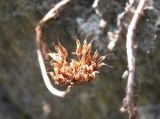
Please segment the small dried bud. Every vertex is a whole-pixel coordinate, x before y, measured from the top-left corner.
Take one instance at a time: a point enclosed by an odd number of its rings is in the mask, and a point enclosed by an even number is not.
[[[100,56],[102,57],[98,58],[98,51],[96,50],[93,55],[92,57],[91,54],[91,41],[88,45],[86,40],[85,39],[82,46],[79,40],[76,40],[76,51],[72,53],[78,58],[76,59],[71,59],[71,60],[70,64],[67,59],[68,59],[68,53],[66,49],[59,43],[55,47],[55,49],[57,53],[48,53],[48,54],[52,59],[51,63],[51,67],[53,67],[53,71],[48,72],[56,84],[63,84],[67,85],[80,84],[88,83],[96,77],[96,73],[100,73],[98,71],[100,67],[101,67],[106,64],[103,62],[106,57],[107,56]]]

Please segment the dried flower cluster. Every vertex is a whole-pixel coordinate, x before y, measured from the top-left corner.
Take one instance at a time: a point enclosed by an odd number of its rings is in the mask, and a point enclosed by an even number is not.
[[[96,73],[99,73],[98,70],[101,66],[106,65],[103,62],[106,57],[107,56],[100,56],[102,57],[98,58],[98,53],[97,49],[91,57],[91,42],[87,44],[87,42],[85,39],[82,46],[79,40],[76,40],[76,46],[77,44],[76,52],[72,52],[75,57],[73,60],[72,58],[70,64],[68,61],[68,53],[66,49],[59,43],[55,47],[55,49],[57,53],[51,53],[47,54],[52,58],[52,61],[50,63],[53,68],[53,71],[49,71],[49,73],[52,78],[55,82],[57,84],[73,85],[74,84],[82,84],[90,82],[91,80],[95,78]]]

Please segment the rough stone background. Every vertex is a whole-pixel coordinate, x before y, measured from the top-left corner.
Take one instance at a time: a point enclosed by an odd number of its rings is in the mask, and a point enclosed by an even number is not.
[[[61,0],[1,0],[0,3],[0,119],[105,119],[127,119],[126,115],[120,113],[119,109],[122,103],[122,100],[125,95],[125,88],[126,80],[121,78],[123,73],[127,68],[126,58],[125,43],[126,30],[132,14],[128,15],[125,17],[123,30],[117,36],[118,27],[117,26],[117,17],[124,9],[126,1],[124,0],[99,0],[98,6],[96,8],[92,8],[93,0],[75,0],[65,7],[65,10],[61,13],[59,18],[54,21],[51,20],[45,28],[45,39],[51,49],[58,38],[66,46],[69,51],[74,49],[75,40],[76,36],[82,40],[88,35],[90,39],[94,39],[94,48],[98,48],[101,55],[108,53],[113,53],[114,55],[106,60],[107,64],[111,65],[115,68],[103,68],[101,73],[97,76],[96,80],[89,84],[75,87],[68,96],[63,99],[50,94],[44,85],[40,71],[36,54],[35,34],[34,29],[37,23],[53,5],[57,3]],[[136,32],[136,45],[135,45],[137,53],[136,58],[136,76],[138,87],[137,93],[139,109],[139,115],[140,119],[160,119],[160,67],[160,0],[150,0],[147,4],[143,16]]]

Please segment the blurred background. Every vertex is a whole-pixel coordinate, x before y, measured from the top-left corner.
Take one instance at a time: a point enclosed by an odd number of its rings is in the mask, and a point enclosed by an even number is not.
[[[66,6],[60,15],[56,20],[50,20],[45,27],[43,38],[51,50],[58,39],[70,52],[75,49],[75,38],[79,38],[82,42],[86,36],[89,36],[89,40],[94,39],[93,45],[93,49],[97,48],[102,56],[111,52],[113,55],[107,58],[105,62],[109,65],[113,66],[113,68],[104,67],[94,81],[89,84],[81,86],[77,86],[64,98],[60,98],[53,95],[47,90],[42,79],[36,52],[35,33],[34,29],[38,22],[50,9],[61,0],[0,0],[0,119],[127,119],[127,115],[120,113],[119,110],[122,104],[122,101],[125,94],[126,79],[122,79],[123,72],[127,69],[126,50],[125,45],[127,28],[137,4],[134,5],[129,13],[125,15],[121,24],[122,25],[117,26],[117,17],[123,12],[126,5],[127,0],[101,0],[96,4],[94,8],[92,6],[94,2],[93,0],[74,0]],[[139,115],[140,119],[160,119],[160,55],[160,0],[150,0],[147,4],[144,12],[136,31],[136,41],[135,45],[136,51],[136,70],[137,92],[137,100],[139,108]]]

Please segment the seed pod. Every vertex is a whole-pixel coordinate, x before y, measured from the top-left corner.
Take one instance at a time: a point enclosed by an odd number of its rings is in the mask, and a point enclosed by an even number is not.
[[[49,73],[56,84],[65,84],[69,85],[78,84],[82,84],[87,83],[96,78],[96,73],[98,73],[99,68],[106,64],[103,62],[106,57],[107,56],[100,56],[102,57],[98,58],[98,51],[96,50],[92,56],[91,53],[91,41],[88,45],[86,40],[85,39],[82,46],[79,40],[76,40],[76,50],[74,53],[75,56],[77,56],[77,58],[71,59],[71,62],[68,62],[68,53],[66,49],[58,42],[58,45],[55,46],[55,49],[57,53],[49,53],[48,55],[52,58],[51,67],[53,67],[54,71]]]

